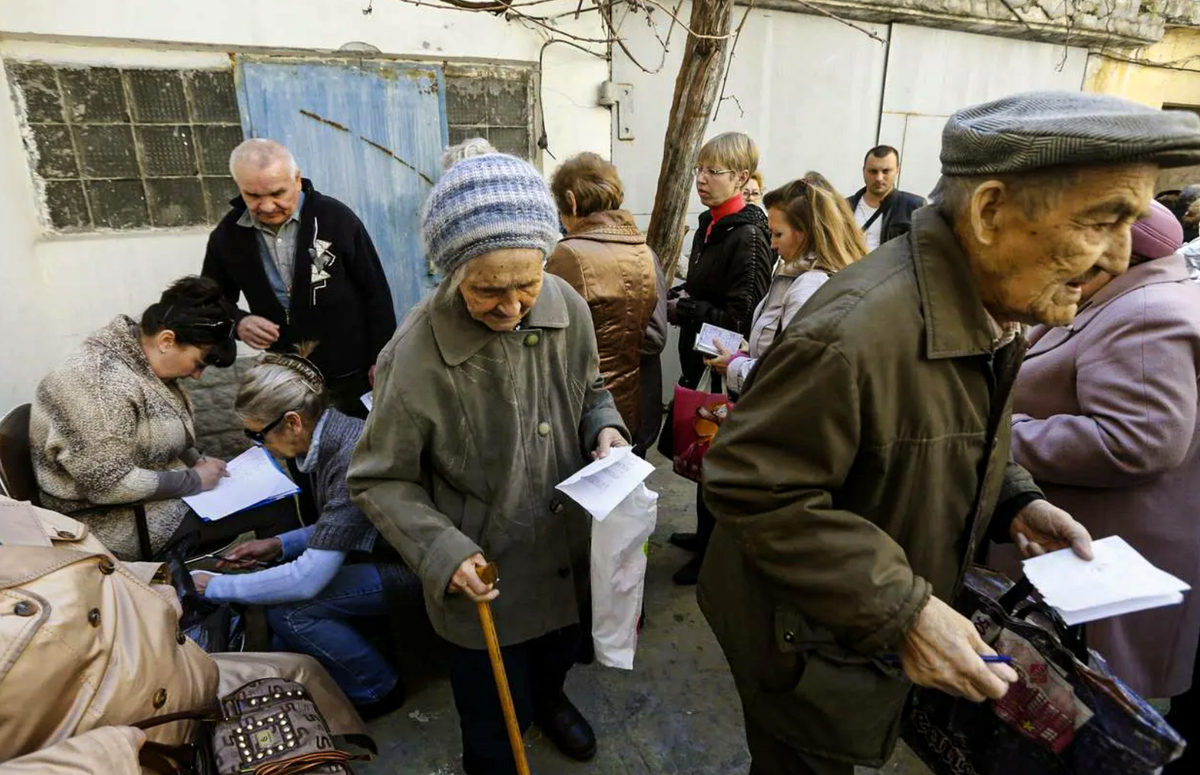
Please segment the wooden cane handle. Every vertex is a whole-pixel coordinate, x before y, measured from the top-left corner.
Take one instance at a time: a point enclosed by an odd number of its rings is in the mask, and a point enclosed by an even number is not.
[[[476,571],[480,579],[484,584],[493,585],[497,583],[499,578],[498,566],[494,563],[489,563],[483,566],[477,566]]]
[[[478,602],[477,607],[487,645],[488,653],[501,703],[506,726],[517,769],[518,775],[531,775],[524,748],[523,739],[514,705],[503,662],[498,638],[489,602]]]

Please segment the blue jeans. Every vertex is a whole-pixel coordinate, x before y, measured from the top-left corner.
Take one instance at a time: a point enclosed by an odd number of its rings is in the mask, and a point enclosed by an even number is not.
[[[380,700],[397,685],[398,675],[381,653],[368,642],[354,625],[354,619],[385,618],[388,613],[380,574],[373,564],[350,564],[343,566],[321,593],[311,600],[268,607],[267,617],[274,634],[273,649],[311,655],[319,661],[354,704],[361,705]]]

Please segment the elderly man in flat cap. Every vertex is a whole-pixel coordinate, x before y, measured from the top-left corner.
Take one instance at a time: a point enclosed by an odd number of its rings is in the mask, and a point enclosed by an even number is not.
[[[937,204],[915,212],[911,232],[837,275],[821,289],[762,360],[705,460],[705,499],[718,521],[701,575],[698,598],[731,666],[743,704],[753,774],[852,773],[854,763],[879,767],[891,754],[907,694],[914,683],[979,701],[1000,698],[1017,676],[1009,666],[982,661],[993,652],[968,620],[949,607],[984,537],[1014,541],[1027,556],[1067,546],[1090,557],[1090,536],[1070,515],[1046,502],[1028,473],[1009,460],[1012,387],[1026,347],[1020,324],[1070,324],[1086,284],[1101,273],[1120,274],[1129,264],[1131,224],[1148,212],[1157,168],[1200,163],[1200,119],[1096,95],[1030,92],[964,110],[951,117],[944,130]]]

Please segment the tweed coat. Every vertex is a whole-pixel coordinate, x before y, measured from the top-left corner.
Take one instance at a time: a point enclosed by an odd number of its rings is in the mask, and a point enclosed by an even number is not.
[[[1031,472],[1051,502],[1073,514],[1097,538],[1119,534],[1153,563],[1197,588],[1200,583],[1200,444],[1197,379],[1200,374],[1200,287],[1189,281],[1185,261],[1177,254],[1135,265],[1100,290],[1079,313],[1071,326],[1062,328],[1037,327],[1030,332],[1031,345],[1019,375],[1014,401],[1012,449],[1015,459]],[[1100,652],[1123,680],[1142,696],[1160,698],[1175,696],[1190,687],[1200,621],[1200,595],[1187,592],[1182,605],[1101,620],[1087,625],[1089,646]],[[1011,574],[1020,574],[1014,549],[1002,546],[992,552],[992,563]]]
[[[485,644],[475,605],[464,595],[446,593],[450,580],[462,562],[478,552],[499,565],[499,597],[491,604],[502,646],[518,644],[578,622],[587,587],[590,526],[587,514],[555,491],[555,485],[586,464],[602,429],[613,426],[629,437],[601,375],[588,304],[563,279],[545,273],[541,294],[519,330],[498,333],[471,318],[459,292],[449,282],[411,311],[379,357],[373,408],[351,462],[348,479],[354,500],[421,579],[430,620],[441,637],[466,648],[483,649]]]
[[[182,469],[196,461],[193,407],[189,396],[176,380],[163,380],[156,376],[140,345],[137,325],[123,314],[87,339],[38,385],[31,415],[30,439],[34,467],[44,507],[78,517],[114,554],[123,559],[138,559],[139,548],[132,508],[127,504],[144,503],[153,551],[158,551],[167,543],[187,512],[188,506],[180,499],[154,499],[162,471]]]

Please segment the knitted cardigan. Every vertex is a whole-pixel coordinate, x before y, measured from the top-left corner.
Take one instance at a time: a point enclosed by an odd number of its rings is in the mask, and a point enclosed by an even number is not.
[[[386,595],[398,604],[412,598],[420,599],[420,584],[414,574],[404,566],[397,553],[381,539],[379,532],[363,512],[352,502],[347,481],[347,474],[351,458],[364,426],[363,420],[347,416],[334,409],[328,409],[325,413],[314,456],[308,457],[307,466],[312,485],[314,501],[320,515],[308,540],[308,548],[372,554],[383,583]]]
[[[30,436],[33,464],[44,508],[71,515],[88,525],[109,550],[122,559],[138,559],[140,553],[132,508],[125,504],[144,503],[153,551],[158,552],[173,534],[189,508],[180,499],[152,500],[159,488],[160,472],[185,469],[196,456],[192,403],[176,380],[162,380],[154,373],[142,349],[137,324],[123,314],[89,338],[39,384],[32,410]]]

